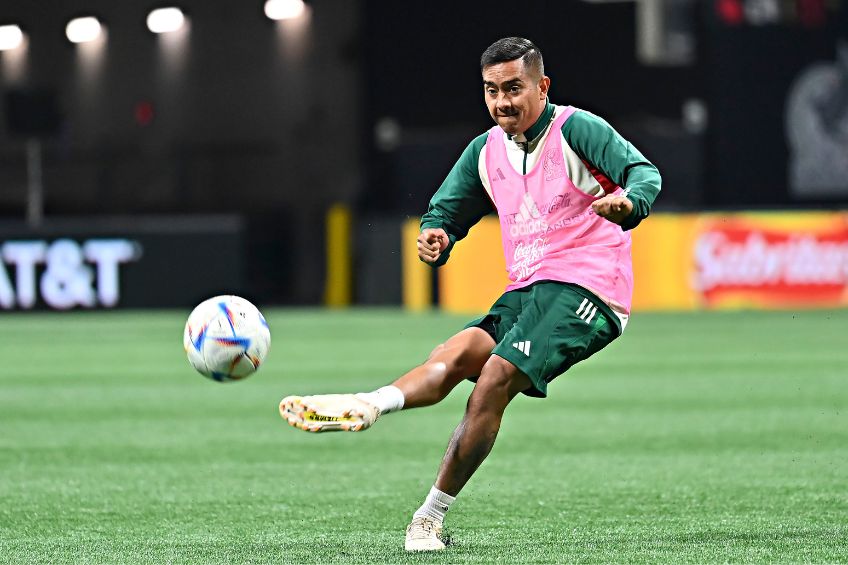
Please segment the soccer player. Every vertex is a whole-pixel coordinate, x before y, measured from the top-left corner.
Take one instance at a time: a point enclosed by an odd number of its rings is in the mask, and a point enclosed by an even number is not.
[[[518,393],[545,398],[549,382],[575,364],[602,349],[621,334],[629,318],[632,289],[631,242],[629,232],[647,216],[662,184],[657,168],[601,118],[575,107],[554,105],[548,101],[550,78],[545,76],[541,50],[527,39],[512,37],[499,40],[486,49],[481,58],[482,83],[485,102],[496,125],[470,142],[432,199],[416,242],[420,259],[436,267],[446,263],[452,248],[484,216],[494,209],[499,217],[510,284],[486,315],[469,323],[464,329],[434,349],[426,361],[388,385],[369,393],[286,397],[280,404],[281,415],[293,426],[310,432],[367,430],[381,415],[400,410],[436,404],[464,379],[476,381],[462,420],[453,433],[434,485],[407,528],[405,546],[408,551],[444,550],[441,534],[445,514],[465,484],[492,449],[507,405]]]

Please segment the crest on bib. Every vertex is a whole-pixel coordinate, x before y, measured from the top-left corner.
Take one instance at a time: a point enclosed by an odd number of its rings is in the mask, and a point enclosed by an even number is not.
[[[555,148],[551,148],[544,153],[543,160],[544,176],[546,181],[549,181],[565,177],[565,172],[564,161],[562,153]]]

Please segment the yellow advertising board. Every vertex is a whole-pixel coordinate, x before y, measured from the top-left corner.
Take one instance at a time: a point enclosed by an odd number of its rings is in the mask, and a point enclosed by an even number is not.
[[[759,213],[654,214],[632,232],[635,285],[633,307],[634,311],[751,308],[833,307],[848,305],[848,212],[765,212]],[[450,261],[438,271],[439,306],[450,312],[476,313],[486,310],[503,291],[508,282],[501,246],[499,225],[495,217],[486,217],[452,251]]]

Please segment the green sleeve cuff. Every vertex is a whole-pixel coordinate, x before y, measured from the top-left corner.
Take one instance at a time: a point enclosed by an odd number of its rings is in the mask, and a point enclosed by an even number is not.
[[[434,263],[430,264],[433,268],[439,267],[443,265],[447,262],[457,240],[455,236],[451,234],[448,234],[449,239],[450,243],[446,251],[442,252],[439,257]]]

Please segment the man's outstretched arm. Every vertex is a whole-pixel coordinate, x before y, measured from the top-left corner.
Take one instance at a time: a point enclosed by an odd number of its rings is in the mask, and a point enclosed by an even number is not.
[[[661,189],[661,177],[657,168],[603,119],[588,112],[578,111],[563,125],[562,132],[567,142],[581,158],[593,166],[626,191],[625,196],[614,197],[610,195],[596,201],[593,207],[598,214],[620,225],[626,230],[632,229],[648,216],[655,200]],[[626,216],[620,216],[626,210]]]
[[[438,267],[447,261],[453,244],[467,235],[469,229],[484,216],[493,211],[493,204],[486,193],[479,175],[478,164],[481,152],[486,142],[487,135],[485,132],[473,140],[466,148],[430,201],[428,210],[421,218],[421,234],[418,238],[419,257],[428,264]],[[433,230],[440,230],[448,240],[443,240],[441,232],[437,235]],[[421,255],[422,245],[426,255]],[[434,254],[436,244],[439,252]]]

